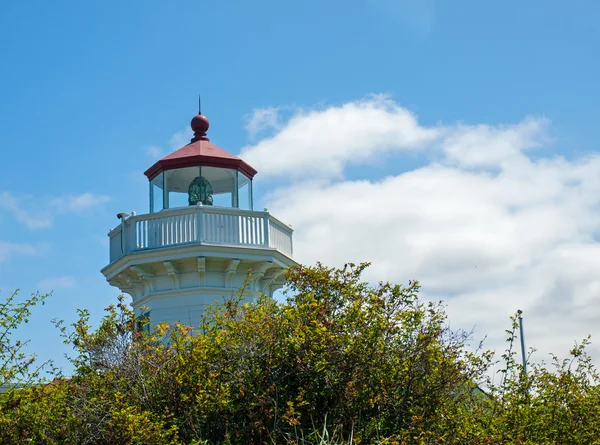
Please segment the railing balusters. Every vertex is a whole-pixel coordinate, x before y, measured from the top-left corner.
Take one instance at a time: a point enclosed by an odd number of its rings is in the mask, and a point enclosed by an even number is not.
[[[185,243],[189,242],[188,229],[188,219],[189,215],[185,214],[187,215],[183,215],[182,220],[183,232],[182,234],[183,238],[182,242]]]
[[[147,215],[137,215],[130,218],[110,233],[110,257],[113,261],[130,252],[188,243],[211,243],[229,245],[245,245],[276,249],[287,255],[292,256],[292,230],[265,212],[199,206],[164,211]],[[121,250],[120,237],[123,237],[123,254]]]
[[[240,237],[238,241],[239,244],[244,244],[245,238],[245,221],[244,217],[240,215],[239,220],[240,228],[239,235]]]
[[[169,219],[169,223],[170,235],[169,244],[175,244],[176,236],[175,223],[174,225],[175,219],[175,217],[170,217]]]
[[[251,217],[246,217],[245,220],[246,220],[247,234],[246,244],[251,244],[252,242],[252,235],[251,220],[250,222]]]
[[[224,226],[225,215],[219,214],[221,215],[217,215],[218,219],[217,229],[219,234],[218,241],[222,243],[226,242]]]
[[[170,243],[170,217],[166,217],[165,219],[164,232],[164,239],[162,245],[169,245]]]
[[[245,229],[245,235],[244,244],[249,244],[251,235],[250,232],[249,222],[249,218],[247,216],[243,216],[244,223]]]
[[[166,235],[165,245],[169,245],[171,244],[172,236],[172,219],[171,217],[167,217],[166,222],[166,226],[165,226],[167,234]]]
[[[227,243],[231,242],[230,241],[229,233],[228,229],[230,216],[224,214],[221,216],[222,220],[222,224],[221,228],[223,236],[222,238],[222,242]]]
[[[254,235],[253,218],[250,216],[249,216],[245,219],[247,219],[247,226],[248,224],[249,233],[248,244],[253,244],[254,242]]]
[[[259,237],[258,219],[254,216],[250,218],[252,218],[253,234],[253,244],[258,245],[260,244]]]

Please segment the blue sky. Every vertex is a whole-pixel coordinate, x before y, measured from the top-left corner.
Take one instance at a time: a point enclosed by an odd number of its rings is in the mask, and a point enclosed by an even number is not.
[[[477,335],[490,334],[492,348],[518,303],[525,311],[533,345],[543,350],[560,349],[588,333],[595,334],[600,289],[596,235],[600,231],[597,174],[600,59],[600,6],[597,2],[523,1],[344,0],[282,2],[259,1],[1,2],[0,7],[0,100],[2,171],[0,178],[0,292],[54,289],[54,295],[25,331],[41,355],[60,357],[63,348],[49,321],[55,317],[74,320],[76,308],[88,307],[96,319],[117,294],[99,272],[108,260],[107,234],[121,211],[147,212],[147,188],[143,171],[183,141],[201,91],[204,113],[211,119],[210,139],[225,150],[243,154],[259,171],[256,183],[258,204],[277,212],[296,228],[295,247],[301,261],[337,264],[350,260],[372,260],[372,278],[402,282],[421,278],[427,297],[447,300],[453,326],[477,329]],[[323,205],[327,198],[345,204],[334,223]],[[318,235],[334,230],[341,238],[325,245]],[[557,334],[556,322],[565,328]]]

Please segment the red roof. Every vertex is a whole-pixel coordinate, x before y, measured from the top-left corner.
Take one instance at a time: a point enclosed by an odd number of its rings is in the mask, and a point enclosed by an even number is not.
[[[208,121],[203,115],[199,115],[192,119],[192,127],[195,132],[194,138],[189,144],[164,157],[158,161],[144,173],[147,177],[151,180],[165,170],[169,170],[195,166],[204,166],[235,169],[241,172],[251,179],[252,179],[257,172],[254,168],[238,157],[229,153],[210,142],[206,135],[208,128]]]

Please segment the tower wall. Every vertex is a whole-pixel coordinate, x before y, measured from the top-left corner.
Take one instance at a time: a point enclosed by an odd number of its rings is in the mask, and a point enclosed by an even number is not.
[[[218,303],[239,295],[247,299],[253,299],[262,294],[272,296],[273,292],[283,286],[285,269],[295,263],[287,257],[274,249],[254,249],[219,246],[188,245],[188,246],[157,249],[125,255],[103,270],[110,284],[117,287],[132,297],[132,305],[138,316],[149,316],[151,325],[165,322],[170,324],[179,323],[194,326],[198,324],[201,314],[207,305]]]

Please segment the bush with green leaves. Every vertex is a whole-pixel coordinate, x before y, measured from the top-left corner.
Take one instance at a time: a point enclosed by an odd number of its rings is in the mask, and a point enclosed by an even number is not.
[[[501,382],[497,385],[489,384],[488,396],[481,401],[468,419],[471,433],[475,431],[489,443],[574,445],[579,444],[600,444],[600,377],[586,349],[590,343],[589,337],[570,350],[568,359],[561,359],[552,354],[550,363],[529,361],[526,366],[529,373],[525,374],[523,365],[518,362],[514,347],[517,337],[518,324],[516,315],[512,319],[512,328],[506,331],[508,347],[502,357]],[[531,349],[529,357],[535,352]]]
[[[30,384],[38,379],[42,370],[49,363],[36,364],[36,355],[24,352],[28,342],[20,340],[14,338],[15,331],[20,326],[29,322],[32,308],[39,304],[44,304],[45,300],[49,295],[33,294],[30,298],[20,301],[18,295],[19,291],[17,290],[0,302],[0,389],[7,392],[12,388]]]
[[[513,352],[516,322],[508,332],[508,348],[503,358],[503,379],[497,387],[486,381],[493,355],[487,351],[471,352],[465,345],[469,333],[449,331],[442,304],[419,301],[417,283],[401,286],[384,283],[369,285],[361,279],[365,264],[334,269],[321,266],[292,268],[288,273],[288,294],[282,303],[266,297],[248,303],[239,296],[207,308],[199,327],[161,325],[139,330],[133,313],[121,299],[118,305],[109,307],[100,327],[92,329],[87,311],[81,311],[79,321],[69,328],[58,323],[65,340],[75,348],[73,376],[19,391],[1,403],[0,443],[141,444],[368,444],[594,444],[600,436],[600,402],[597,372],[585,351],[587,342],[573,349],[571,361],[554,360],[555,370],[531,363],[529,375],[525,375]]]

